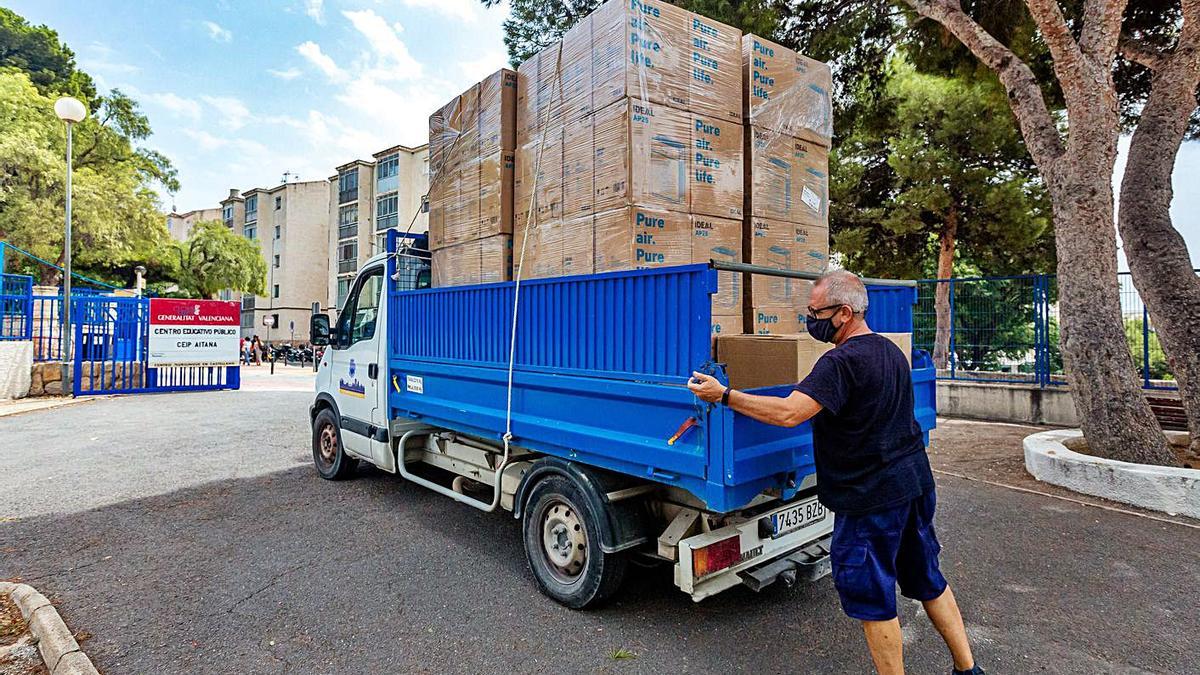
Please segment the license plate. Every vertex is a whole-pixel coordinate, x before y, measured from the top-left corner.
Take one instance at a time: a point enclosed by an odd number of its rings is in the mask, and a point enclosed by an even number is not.
[[[825,518],[827,513],[825,508],[815,497],[791,506],[781,511],[772,514],[773,539],[804,528]]]

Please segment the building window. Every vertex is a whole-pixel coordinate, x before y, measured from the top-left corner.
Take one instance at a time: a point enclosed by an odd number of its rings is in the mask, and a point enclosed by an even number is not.
[[[279,225],[275,225],[274,228],[274,238],[278,240],[279,239],[281,238],[281,226]]]
[[[278,284],[274,284],[276,285],[273,285],[273,297],[274,299],[278,299],[280,295],[280,287]]]
[[[279,268],[280,266],[280,255],[276,254],[273,258],[273,264],[274,268]]]
[[[358,200],[359,173],[357,167],[339,174],[339,204],[342,204]]]
[[[339,278],[337,281],[337,296],[335,306],[340,309],[343,306],[349,290],[350,285],[354,278]]]
[[[244,236],[248,239],[255,239],[257,235],[257,228],[256,223],[251,223],[244,225],[243,232]]]
[[[394,195],[378,198],[376,206],[376,229],[382,230],[396,227],[398,222],[398,195]]]
[[[257,195],[253,195],[245,199],[245,214],[244,223],[257,222]]]
[[[282,198],[281,196],[277,196],[275,197],[274,206],[275,210],[281,210]]]
[[[429,198],[428,200],[428,195],[423,195],[422,198],[421,213],[429,213],[430,205]]]
[[[234,211],[234,204],[228,204],[223,206],[222,213],[222,218],[225,226],[230,229],[233,229]]]
[[[339,243],[338,250],[338,273],[347,273],[356,271],[357,267],[358,245],[357,239]]]
[[[256,303],[256,297],[253,295],[246,294],[242,296],[241,304],[242,310],[251,310],[255,309]]]
[[[339,207],[338,214],[338,238],[341,239],[356,237],[358,232],[358,204],[352,204]]]
[[[398,174],[399,154],[395,153],[384,157],[378,160],[376,168],[376,193],[381,194],[399,189],[398,188]]]

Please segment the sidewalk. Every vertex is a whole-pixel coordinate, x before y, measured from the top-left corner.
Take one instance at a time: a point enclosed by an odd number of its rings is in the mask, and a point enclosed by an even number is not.
[[[4,417],[28,412],[51,409],[81,403],[103,397],[86,397],[82,398],[62,397],[35,397],[20,399],[0,399],[0,417]]]

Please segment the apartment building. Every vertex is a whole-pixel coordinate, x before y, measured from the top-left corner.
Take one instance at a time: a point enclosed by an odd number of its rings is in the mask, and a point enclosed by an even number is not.
[[[330,195],[326,181],[287,182],[273,188],[256,188],[242,192],[238,199],[232,195],[221,203],[223,208],[235,224],[240,219],[240,233],[249,239],[257,239],[267,266],[266,295],[255,297],[247,295],[242,296],[241,328],[243,336],[258,335],[273,342],[306,342],[309,337],[309,319],[313,302],[327,305],[330,268],[328,252]],[[263,324],[266,317],[273,318],[273,327],[269,329]]]
[[[424,145],[416,148],[399,145],[374,153],[371,160],[357,160],[337,167],[337,174],[328,178],[329,212],[329,255],[330,273],[327,292],[328,304],[336,308],[341,306],[356,272],[364,262],[383,249],[388,228],[407,230],[411,221],[413,234],[428,232],[428,207],[424,200],[428,190],[428,147]]]
[[[183,241],[187,239],[196,223],[203,221],[221,220],[221,210],[216,208],[192,210],[182,214],[174,213],[168,214],[166,218],[167,229],[172,239],[179,241]]]
[[[227,197],[220,202],[221,219],[227,228],[235,232],[239,232],[244,221],[244,200],[237,188],[231,188]]]

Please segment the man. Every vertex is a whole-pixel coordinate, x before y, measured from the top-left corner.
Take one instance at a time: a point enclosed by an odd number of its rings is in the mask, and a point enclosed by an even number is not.
[[[857,276],[843,270],[824,274],[813,287],[807,312],[807,331],[816,339],[837,345],[819,359],[808,376],[786,397],[752,395],[729,389],[710,376],[694,372],[689,388],[703,401],[722,402],[738,412],[768,424],[791,427],[812,419],[819,500],[836,515],[831,549],[834,583],[846,614],[861,621],[874,664],[881,675],[903,674],[902,641],[896,606],[896,582],[904,596],[921,601],[929,618],[948,646],[953,658],[953,674],[983,675],[975,664],[956,601],[938,566],[939,545],[933,527],[935,488],[920,429],[915,419],[911,373],[905,355],[891,341],[872,332],[865,319],[868,304],[866,288]]]

